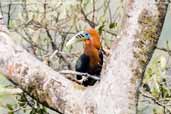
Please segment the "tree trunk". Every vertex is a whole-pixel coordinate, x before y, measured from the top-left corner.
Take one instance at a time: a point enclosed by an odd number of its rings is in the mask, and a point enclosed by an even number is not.
[[[167,4],[161,2],[165,0],[158,0],[157,4],[155,0],[127,0],[125,18],[124,23],[122,29],[120,33],[118,42],[113,44],[111,51],[112,54],[103,69],[101,77],[101,81],[94,86],[85,88],[67,79],[63,76],[57,72],[56,72],[38,60],[19,46],[12,41],[8,32],[5,28],[2,22],[2,18],[0,21],[0,54],[1,52],[0,61],[0,72],[4,74],[10,80],[21,87],[23,90],[40,102],[45,105],[48,106],[61,113],[68,114],[135,114],[136,100],[137,96],[136,91],[139,84],[140,80],[143,76],[144,71],[153,52],[159,38],[164,20],[167,8]]]

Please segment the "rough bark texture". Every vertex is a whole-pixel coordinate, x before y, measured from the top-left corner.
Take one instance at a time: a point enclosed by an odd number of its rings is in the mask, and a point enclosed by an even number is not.
[[[101,100],[101,104],[106,104],[106,108],[102,108],[101,111],[105,112],[109,111],[109,114],[111,114],[114,112],[117,114],[128,114],[126,113],[135,114],[135,108],[137,95],[136,92],[138,86],[140,82],[139,82],[143,75],[142,75],[151,56],[157,43],[162,27],[167,8],[167,4],[159,3],[163,1],[156,3],[152,0],[129,0],[128,5],[125,22],[121,32],[119,36],[120,39],[117,44],[114,44],[112,50],[112,55],[105,69],[104,69],[102,81],[100,85],[101,87],[100,91],[104,93],[101,96],[108,94],[108,98]],[[108,103],[112,100],[110,106]]]
[[[121,32],[119,36],[120,40],[118,40],[117,44],[113,44],[111,52],[112,54],[103,70],[101,82],[92,87],[85,88],[81,87],[73,82],[66,79],[61,75],[50,68],[38,60],[19,46],[12,41],[10,37],[8,32],[5,32],[4,25],[0,21],[0,72],[4,74],[11,80],[18,85],[25,91],[42,103],[62,113],[67,114],[135,114],[136,112],[135,108],[136,102],[136,91],[138,83],[137,82],[141,79],[143,72],[150,57],[158,40],[162,27],[167,8],[167,4],[159,3],[165,0],[159,0],[159,2],[155,3],[155,0],[128,0],[124,25]]]

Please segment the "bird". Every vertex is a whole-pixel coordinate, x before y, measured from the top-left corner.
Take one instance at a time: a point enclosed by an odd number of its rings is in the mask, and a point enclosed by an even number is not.
[[[87,73],[91,75],[96,76],[100,78],[100,75],[103,63],[103,53],[101,44],[100,40],[100,36],[98,32],[93,28],[89,28],[85,30],[78,33],[71,38],[66,44],[67,48],[68,47],[78,42],[84,42],[84,48],[83,55],[82,53],[76,62],[75,68],[76,72]],[[86,77],[86,79],[82,81],[82,85],[87,86],[93,86],[96,82],[98,80],[96,80],[91,77]],[[79,80],[81,80],[83,77],[80,75],[76,75],[76,79]]]

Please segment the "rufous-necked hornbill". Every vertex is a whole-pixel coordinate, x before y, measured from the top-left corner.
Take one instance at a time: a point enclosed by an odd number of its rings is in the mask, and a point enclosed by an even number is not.
[[[102,68],[103,62],[103,55],[101,49],[100,35],[99,34],[95,29],[91,28],[84,31],[82,31],[78,33],[69,40],[66,45],[67,46],[71,45],[77,42],[83,41],[84,43],[84,52],[79,58],[76,63],[75,68],[76,71],[78,72],[87,73],[91,75],[94,75],[100,77],[100,73]],[[82,84],[85,86],[91,85],[89,86],[91,86],[95,84],[96,80],[90,77],[87,77],[87,79],[83,80]],[[76,76],[77,80],[81,80],[82,78],[82,76],[80,75],[78,75]]]

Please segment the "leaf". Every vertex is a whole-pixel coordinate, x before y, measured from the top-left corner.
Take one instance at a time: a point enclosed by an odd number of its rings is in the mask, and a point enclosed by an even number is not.
[[[31,114],[36,114],[36,109],[33,108],[30,113]]]
[[[105,27],[104,23],[100,26],[99,26],[98,30],[99,34],[102,34],[103,28]]]
[[[160,92],[160,87],[157,81],[157,78],[155,74],[153,77],[153,86],[151,90],[152,94],[154,97],[158,97]]]
[[[9,22],[9,26],[10,28],[14,28],[16,24],[14,20],[10,20]]]
[[[167,65],[166,61],[167,62],[165,57],[163,56],[161,56],[160,59],[160,65],[162,70],[166,68],[166,63]]]
[[[117,25],[118,24],[114,22],[109,24],[109,28],[112,29],[116,27]]]
[[[169,50],[170,50],[169,43],[168,39],[166,42],[166,49]]]
[[[163,85],[160,87],[161,91],[162,97],[165,98],[170,96],[170,90],[165,86]]]
[[[8,104],[6,105],[9,110],[13,110],[13,108],[11,104]]]
[[[10,111],[9,110],[8,114],[14,114],[14,112]]]
[[[148,68],[145,75],[146,75],[143,81],[143,83],[148,83],[153,75],[152,76],[153,72],[151,68]]]

